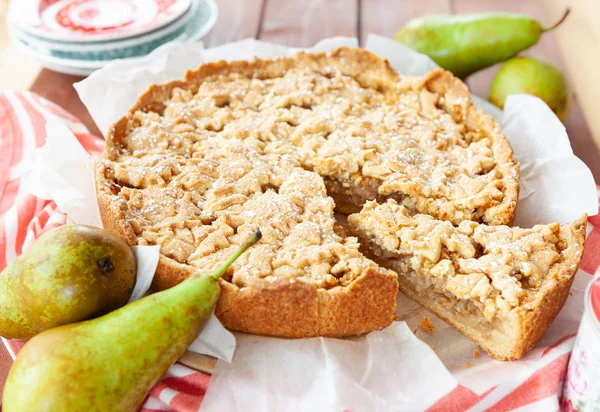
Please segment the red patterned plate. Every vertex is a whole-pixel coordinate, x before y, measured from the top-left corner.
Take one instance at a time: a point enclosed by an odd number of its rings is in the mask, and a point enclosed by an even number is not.
[[[182,16],[189,10],[192,0],[21,0],[12,2],[10,20],[23,30],[35,36],[53,40],[77,42],[86,42],[115,40],[138,35],[163,27],[173,22]]]

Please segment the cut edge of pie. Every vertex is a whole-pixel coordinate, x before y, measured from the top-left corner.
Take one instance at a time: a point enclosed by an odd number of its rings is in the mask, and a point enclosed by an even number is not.
[[[351,234],[359,238],[363,253],[381,265],[397,272],[401,292],[442,319],[478,345],[494,358],[502,361],[517,360],[533,348],[565,304],[582,255],[586,231],[587,215],[563,227],[558,224],[538,225],[531,229],[512,228],[469,223],[456,227],[423,215],[408,217],[405,209],[392,200],[380,205],[369,201],[360,213],[349,216],[348,221]]]

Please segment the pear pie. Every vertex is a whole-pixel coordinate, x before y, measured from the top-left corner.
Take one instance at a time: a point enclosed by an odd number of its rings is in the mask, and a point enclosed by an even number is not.
[[[422,77],[402,77],[392,70],[386,61],[363,49],[342,48],[326,53],[299,53],[293,58],[209,63],[187,73],[184,80],[150,87],[133,108],[112,127],[108,134],[105,151],[96,168],[97,193],[104,227],[134,245],[160,245],[161,256],[153,286],[160,290],[171,286],[197,271],[211,272],[254,230],[261,229],[264,238],[234,263],[221,283],[223,291],[215,312],[228,329],[283,337],[342,336],[361,334],[390,325],[395,315],[397,274],[361,254],[357,238],[348,236],[336,223],[334,212],[350,213],[360,211],[366,201],[391,199],[409,215],[428,215],[447,226],[510,225],[514,217],[519,185],[519,169],[509,144],[492,118],[475,108],[465,85],[446,71],[435,70]]]

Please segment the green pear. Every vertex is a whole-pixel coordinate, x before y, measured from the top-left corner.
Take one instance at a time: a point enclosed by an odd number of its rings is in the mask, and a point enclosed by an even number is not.
[[[44,234],[24,253],[8,266],[0,275],[0,336],[12,339],[24,339],[50,328],[83,320],[102,315],[126,304],[130,296],[136,281],[136,264],[134,256],[127,244],[117,237],[98,228],[73,225],[53,229]]]
[[[507,95],[523,93],[536,96],[543,100],[563,123],[569,115],[572,103],[572,98],[566,78],[558,68],[546,62],[530,57],[518,57],[505,62],[500,68],[492,82],[489,95],[489,102],[503,109]]]
[[[564,22],[569,13],[568,8],[561,19],[552,26],[545,28],[537,21],[527,16],[518,14],[497,12],[455,15],[431,15],[418,18],[410,21],[395,34],[395,40],[414,50],[427,55],[441,67],[452,72],[458,77],[463,79],[475,72],[512,57],[538,43],[542,34],[556,28]]]
[[[248,240],[220,267],[211,275],[197,273],[170,289],[148,296],[97,319],[60,327],[43,332],[28,341],[19,353],[10,371],[4,388],[2,408],[4,412],[21,412],[25,411],[48,412],[136,411],[150,389],[185,351],[194,340],[211,314],[220,294],[219,279],[238,256],[261,238],[258,231]]]

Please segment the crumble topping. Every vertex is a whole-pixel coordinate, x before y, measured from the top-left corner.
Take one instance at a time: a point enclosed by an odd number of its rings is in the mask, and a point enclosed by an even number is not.
[[[421,78],[402,78],[386,72],[387,77],[350,75],[357,59],[344,59],[344,53],[359,53],[343,48],[330,55],[299,54],[296,58],[262,62],[252,74],[244,70],[217,70],[197,84],[190,80],[173,86],[156,86],[169,94],[129,114],[126,130],[113,137],[111,153],[104,156],[105,176],[140,244],[160,244],[163,256],[209,271],[219,265],[245,237],[259,227],[264,234],[260,243],[236,261],[229,273],[234,284],[246,285],[256,278],[290,277],[318,283],[319,287],[346,286],[367,267],[377,266],[358,252],[358,242],[335,226],[333,212],[335,204],[326,191],[338,193],[337,200],[358,208],[368,199],[396,198],[412,213],[427,213],[455,222],[470,219],[479,221],[489,219],[487,212],[504,201],[506,177],[497,162],[513,165],[511,179],[518,182],[518,169],[509,157],[498,160],[493,136],[466,123],[463,105],[471,102],[452,95],[452,89],[445,95],[425,87],[428,80],[450,75],[440,70]],[[423,244],[421,256],[435,258],[436,253]],[[450,108],[443,109],[450,98],[459,102]]]
[[[560,225],[556,223],[545,225],[537,225],[530,229],[512,228],[505,226],[489,226],[465,220],[457,228],[449,222],[437,220],[430,216],[422,215],[410,216],[405,208],[394,200],[389,200],[380,206],[375,202],[368,202],[360,213],[352,215],[348,219],[351,226],[357,233],[361,233],[381,247],[394,259],[404,259],[428,287],[461,300],[470,300],[480,308],[488,321],[493,319],[499,311],[505,313],[525,302],[529,292],[540,288],[554,264],[560,261],[563,247],[559,239]]]
[[[258,157],[275,154],[291,156],[299,166],[323,176],[330,191],[343,191],[345,207],[357,212],[365,201],[378,198],[393,197],[402,202],[411,212],[429,214],[458,224],[461,220],[492,221],[484,212],[502,203],[505,195],[505,177],[497,165],[495,142],[489,131],[469,127],[463,117],[470,101],[453,96],[459,92],[451,90],[448,96],[427,89],[426,82],[449,73],[433,72],[422,78],[395,78],[374,86],[365,85],[365,81],[346,74],[338,67],[314,64],[309,55],[300,55],[299,63],[279,72],[249,76],[237,72],[211,75],[195,87],[174,87],[169,98],[162,103],[160,112],[136,110],[125,140],[125,150],[146,152],[166,151],[188,157],[204,149],[207,141],[216,137],[229,140],[252,140],[259,143]],[[451,98],[459,101],[450,111],[441,107]],[[519,181],[516,165],[509,180]]]
[[[241,256],[232,266],[230,281],[239,286],[249,285],[254,278],[282,277],[304,279],[325,288],[348,284],[368,267],[377,267],[374,263],[362,256],[356,238],[348,238],[335,225],[333,200],[327,196],[323,180],[319,175],[298,167],[294,159],[286,155],[257,156],[257,142],[216,138],[209,142],[203,142],[203,149],[188,157],[168,152],[161,153],[153,148],[151,154],[144,151],[122,152],[118,162],[104,161],[120,186],[117,196],[127,203],[128,221],[139,238],[139,244],[156,244],[161,246],[161,254],[209,272],[217,267],[249,236],[259,227],[263,235],[260,243]]]

